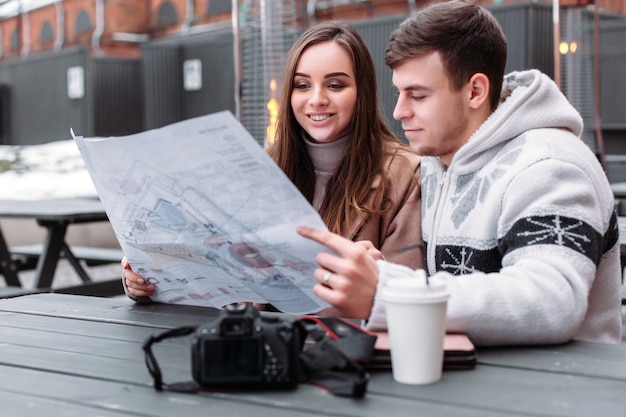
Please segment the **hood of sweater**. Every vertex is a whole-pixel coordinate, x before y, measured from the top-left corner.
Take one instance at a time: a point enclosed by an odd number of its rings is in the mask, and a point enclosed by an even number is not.
[[[498,149],[511,139],[516,137],[531,129],[553,128],[567,130],[578,136],[582,133],[583,123],[580,115],[549,77],[537,70],[530,70],[519,72],[513,72],[505,76],[499,106],[470,138],[466,144],[461,147],[453,157],[449,168],[454,168],[455,172],[460,175],[475,171],[484,165]]]

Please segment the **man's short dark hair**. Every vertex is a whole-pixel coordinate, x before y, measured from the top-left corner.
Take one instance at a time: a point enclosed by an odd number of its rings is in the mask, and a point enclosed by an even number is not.
[[[385,58],[386,64],[392,69],[413,58],[436,52],[440,54],[444,68],[455,90],[460,90],[476,72],[485,74],[490,79],[490,102],[492,110],[497,107],[504,75],[507,53],[506,39],[499,24],[489,11],[471,1],[455,0],[447,2],[433,4],[406,19],[392,34]]]

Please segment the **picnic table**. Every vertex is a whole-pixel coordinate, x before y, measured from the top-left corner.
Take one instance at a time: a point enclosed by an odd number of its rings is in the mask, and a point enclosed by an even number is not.
[[[17,255],[35,257],[37,262],[33,289],[50,289],[58,263],[61,258],[67,259],[83,282],[88,284],[92,282],[91,278],[79,260],[86,259],[105,262],[119,261],[122,256],[121,250],[113,248],[101,248],[71,247],[66,240],[66,233],[69,226],[73,224],[109,221],[99,198],[60,198],[58,199],[20,200],[0,200],[0,218],[25,219],[30,219],[34,220],[47,231],[44,240],[41,245],[32,245],[17,247],[9,247],[0,229],[0,266],[7,285],[14,287],[21,287],[18,275],[18,268],[14,258]]]
[[[431,385],[417,386],[395,383],[389,370],[373,371],[366,396],[360,400],[335,396],[314,385],[301,384],[293,391],[205,391],[193,394],[154,390],[152,380],[145,366],[142,345],[148,337],[179,326],[203,324],[216,316],[217,309],[161,304],[136,304],[122,297],[102,298],[45,293],[0,300],[0,375],[0,406],[3,414],[19,417],[36,415],[99,416],[217,416],[296,417],[328,415],[337,416],[481,416],[623,416],[626,409],[626,345],[574,342],[562,345],[478,349],[476,368],[469,370],[444,370],[442,381]],[[191,336],[165,340],[153,347],[166,383],[191,379],[190,348]]]

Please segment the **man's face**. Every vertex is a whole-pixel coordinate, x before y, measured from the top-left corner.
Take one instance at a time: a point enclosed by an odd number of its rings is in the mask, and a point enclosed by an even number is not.
[[[392,117],[402,122],[403,129],[413,151],[420,155],[427,156],[438,156],[444,164],[449,165],[455,153],[469,138],[476,128],[470,126],[468,104],[471,94],[468,86],[464,86],[460,91],[454,91],[444,69],[439,53],[435,52],[423,56],[411,59],[393,69],[392,83],[398,92],[397,103]]]

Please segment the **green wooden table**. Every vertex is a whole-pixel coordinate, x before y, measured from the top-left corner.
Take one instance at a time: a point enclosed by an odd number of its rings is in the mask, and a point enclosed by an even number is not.
[[[315,386],[302,384],[294,391],[224,392],[207,392],[188,394],[155,391],[145,365],[141,346],[146,337],[169,328],[203,323],[213,318],[217,311],[207,308],[156,304],[137,305],[124,298],[103,298],[58,294],[34,294],[0,301],[0,414],[14,416],[243,416],[268,417],[321,416],[481,416],[626,416],[626,345],[575,343],[560,346],[478,349],[478,364],[474,370],[445,371],[440,383],[424,386],[410,386],[395,383],[389,371],[373,372],[366,398],[359,400],[336,397]],[[154,347],[167,383],[191,378],[189,345],[191,338],[165,340]]]

